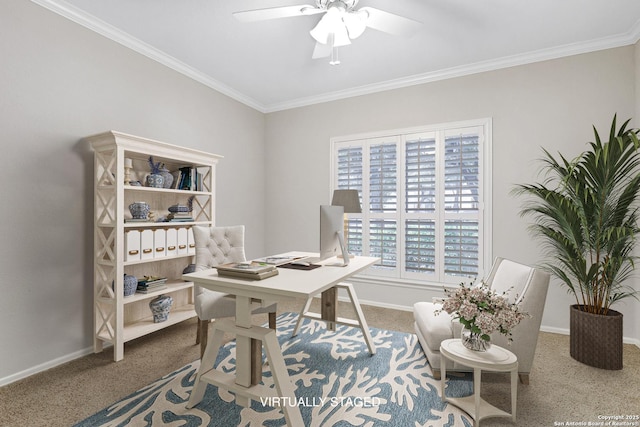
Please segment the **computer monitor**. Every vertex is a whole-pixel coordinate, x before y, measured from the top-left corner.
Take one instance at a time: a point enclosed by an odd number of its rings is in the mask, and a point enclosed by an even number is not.
[[[344,216],[344,206],[320,205],[320,259],[324,260],[341,254],[343,258],[343,262],[335,265],[344,266],[349,264],[349,257],[346,248],[343,234],[344,226],[343,220]],[[333,265],[335,264],[324,264],[327,265]]]

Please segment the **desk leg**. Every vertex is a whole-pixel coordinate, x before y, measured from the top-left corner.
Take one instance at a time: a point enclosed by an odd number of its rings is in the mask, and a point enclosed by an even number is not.
[[[265,350],[267,354],[267,358],[270,364],[274,384],[277,391],[277,396],[287,397],[289,402],[296,402],[295,390],[294,386],[289,376],[279,343],[278,343],[275,331],[271,333],[267,334],[264,339]],[[299,407],[296,405],[293,406],[285,404],[282,408],[288,426],[293,427],[304,426]]]
[[[224,332],[216,327],[214,322],[214,327],[210,330],[208,342],[207,346],[201,359],[201,363],[194,384],[189,400],[186,406],[189,410],[200,402],[204,396],[207,384],[203,381],[200,380],[202,375],[213,369],[214,364],[220,347],[221,347],[224,335]]]
[[[363,334],[364,338],[369,349],[370,354],[373,355],[377,352],[367,323],[363,312],[358,299],[352,285],[348,283],[342,283],[336,286],[338,286],[346,289],[348,293],[352,305],[355,310],[357,315],[357,319]]]
[[[321,293],[321,316],[322,320],[326,321],[327,330],[334,331],[336,330],[336,323],[335,325],[336,318],[337,302],[338,292],[335,286]]]
[[[235,383],[246,388],[258,383],[257,378],[259,369],[261,377],[261,353],[259,358],[254,354],[261,351],[261,345],[257,345],[251,337],[237,334],[236,339],[236,378]],[[252,320],[251,316],[252,300],[250,297],[242,296],[236,296],[236,313],[235,322],[236,326],[247,330],[252,327]],[[250,400],[247,396],[236,395],[236,403],[247,408],[250,404]]]
[[[312,296],[307,299],[307,300],[304,307],[300,313],[297,320],[296,325],[292,334],[292,338],[298,334],[302,321],[305,316],[304,315],[309,311],[310,307],[311,304],[313,300],[313,296]]]

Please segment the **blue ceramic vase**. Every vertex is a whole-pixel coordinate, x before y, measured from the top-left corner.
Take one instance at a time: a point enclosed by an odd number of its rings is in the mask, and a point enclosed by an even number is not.
[[[137,201],[139,202],[134,202],[129,205],[129,209],[133,219],[146,219],[150,211],[150,206],[145,202]]]
[[[166,321],[168,318],[169,314],[173,301],[172,297],[168,295],[161,295],[150,301],[149,305],[152,312],[153,316],[154,323],[158,323]]]
[[[134,295],[137,289],[137,285],[138,281],[136,277],[132,275],[124,274],[124,297],[128,297],[129,296]]]
[[[163,188],[171,188],[174,179],[172,174],[170,172],[166,167],[161,167],[160,170],[160,175],[162,175],[163,179]]]
[[[164,177],[159,173],[154,173],[147,175],[146,180],[147,186],[150,187],[159,188],[163,188],[164,184]]]

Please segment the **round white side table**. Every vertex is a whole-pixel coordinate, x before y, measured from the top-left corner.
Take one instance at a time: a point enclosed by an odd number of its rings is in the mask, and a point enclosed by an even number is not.
[[[484,418],[495,417],[511,417],[514,423],[516,419],[517,383],[518,362],[517,357],[512,352],[494,344],[485,352],[472,351],[464,347],[460,339],[446,339],[441,343],[440,350],[441,356],[454,362],[473,368],[474,376],[474,393],[470,396],[459,398],[450,398],[445,396],[446,374],[446,361],[441,359],[441,387],[442,399],[455,405],[470,415],[474,421],[474,427]],[[481,383],[481,370],[497,372],[511,372],[511,414],[497,408],[480,397]]]

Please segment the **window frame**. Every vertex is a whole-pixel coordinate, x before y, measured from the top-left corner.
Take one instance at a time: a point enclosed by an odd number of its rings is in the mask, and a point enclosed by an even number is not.
[[[381,280],[401,282],[420,285],[431,284],[456,284],[466,280],[465,276],[444,274],[444,244],[439,244],[436,248],[436,274],[428,274],[421,272],[406,272],[405,255],[406,234],[405,229],[407,219],[414,218],[423,219],[432,218],[436,221],[443,221],[450,217],[467,218],[469,214],[460,213],[455,215],[447,214],[443,219],[439,217],[445,214],[443,197],[436,197],[436,211],[432,214],[406,212],[405,204],[406,150],[406,141],[419,135],[431,135],[436,137],[436,146],[443,142],[446,135],[453,131],[465,128],[478,128],[479,142],[479,198],[478,213],[471,214],[474,220],[478,218],[478,269],[477,278],[482,278],[489,271],[492,260],[492,192],[492,118],[479,119],[437,124],[336,137],[330,138],[330,186],[331,194],[338,186],[338,150],[350,146],[362,146],[362,180],[363,214],[348,214],[350,220],[360,218],[363,236],[370,232],[366,227],[371,219],[394,219],[396,223],[396,267],[392,270],[369,268],[362,276],[373,276]],[[373,143],[395,142],[396,146],[396,211],[391,213],[367,213],[369,206],[364,205],[368,200],[369,191],[370,155],[369,148]],[[443,195],[444,183],[441,175],[444,163],[442,148],[438,148],[435,155],[438,174],[435,193]],[[364,253],[369,253],[369,239],[363,239],[362,246]],[[436,241],[441,242],[444,237],[440,229],[436,226]]]

